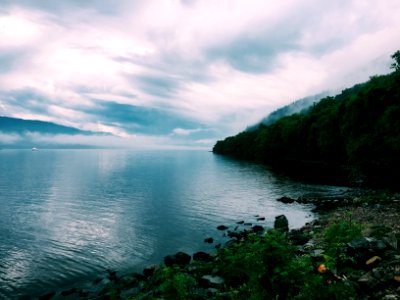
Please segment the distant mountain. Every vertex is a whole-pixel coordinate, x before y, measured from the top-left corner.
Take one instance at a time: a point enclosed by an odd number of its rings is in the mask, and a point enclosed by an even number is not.
[[[49,122],[33,120],[27,120],[15,118],[7,117],[0,117],[0,132],[6,133],[23,134],[27,132],[32,132],[44,134],[58,134],[77,135],[77,134],[90,135],[94,132],[84,131],[71,127],[64,126]]]
[[[89,136],[96,135],[110,135],[106,133],[86,131],[71,127],[61,125],[49,122],[34,120],[29,120],[7,117],[0,117],[0,148],[27,149],[35,147],[44,148],[94,148],[94,146],[87,145],[86,143],[82,144],[83,139],[76,139],[76,143],[63,143],[56,139],[52,140],[51,136],[64,135],[76,136],[79,135]],[[42,139],[43,135],[47,138]]]
[[[252,131],[257,129],[261,124],[265,125],[269,125],[274,123],[283,117],[291,115],[295,113],[299,113],[317,103],[322,99],[333,94],[332,92],[323,92],[315,95],[302,98],[295,101],[274,111],[264,118],[258,123],[254,125],[247,127],[246,131]]]

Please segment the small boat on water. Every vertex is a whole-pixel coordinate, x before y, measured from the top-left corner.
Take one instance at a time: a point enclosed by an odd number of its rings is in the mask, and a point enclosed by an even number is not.
[[[39,151],[39,149],[34,147],[33,146],[32,151]]]

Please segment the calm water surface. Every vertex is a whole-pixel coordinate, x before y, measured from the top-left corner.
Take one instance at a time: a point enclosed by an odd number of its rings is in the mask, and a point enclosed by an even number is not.
[[[160,261],[164,255],[182,251],[191,252],[213,248],[203,243],[204,238],[222,236],[215,228],[219,224],[232,225],[239,220],[255,222],[255,215],[266,216],[266,221],[261,223],[266,226],[272,226],[275,215],[284,214],[289,218],[290,227],[298,227],[305,223],[310,216],[310,207],[295,204],[286,206],[275,199],[284,195],[295,196],[344,194],[348,188],[304,184],[274,175],[262,166],[227,159],[208,152],[192,151],[155,151],[145,152],[118,150],[43,150],[36,152],[28,150],[0,150],[0,299],[11,299],[23,294],[37,295],[47,291],[71,286],[75,283],[93,279],[100,274],[104,275],[107,268],[114,269],[121,273],[131,270],[138,270],[147,264]]]

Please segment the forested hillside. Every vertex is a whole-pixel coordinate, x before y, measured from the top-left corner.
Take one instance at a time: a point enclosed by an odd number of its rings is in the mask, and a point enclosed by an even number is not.
[[[334,97],[326,97],[306,111],[282,118],[270,125],[261,125],[254,131],[246,131],[222,141],[218,141],[213,149],[213,153],[228,155],[238,158],[259,161],[288,169],[297,169],[298,173],[321,172],[316,176],[324,176],[324,172],[334,176],[344,176],[349,181],[361,180],[366,184],[394,185],[400,186],[400,116],[400,50],[391,56],[394,60],[392,67],[395,71],[389,75],[374,76],[367,82],[345,90],[340,94]]]

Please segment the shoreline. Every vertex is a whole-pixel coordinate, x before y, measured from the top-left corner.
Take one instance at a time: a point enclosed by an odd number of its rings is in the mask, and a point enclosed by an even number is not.
[[[234,226],[230,224],[229,228],[223,224],[219,229],[222,235],[227,236],[228,241],[221,245],[214,245],[217,250],[210,253],[200,251],[195,253],[191,256],[181,252],[166,256],[163,263],[155,264],[145,267],[141,273],[136,272],[124,274],[120,276],[114,270],[107,270],[107,276],[97,278],[85,286],[75,287],[66,290],[42,294],[38,299],[149,299],[160,296],[159,286],[164,284],[174,286],[178,284],[175,277],[182,275],[182,281],[193,279],[197,288],[196,295],[184,294],[190,299],[219,299],[223,296],[227,299],[234,299],[233,294],[226,294],[225,289],[229,281],[220,274],[221,270],[215,272],[216,262],[220,257],[221,249],[226,249],[245,246],[249,238],[264,238],[271,230],[255,223],[250,225],[244,221],[238,221]],[[318,252],[317,258],[326,251],[323,236],[327,229],[333,224],[347,220],[358,223],[363,224],[362,236],[369,238],[375,226],[383,226],[395,240],[397,253],[397,240],[400,240],[400,223],[398,219],[400,212],[400,195],[383,196],[378,192],[370,191],[361,195],[355,196],[351,199],[293,199],[286,197],[276,199],[289,205],[294,202],[314,204],[315,219],[298,229],[284,230],[292,246],[296,247],[297,255],[311,256]],[[396,292],[389,288],[390,295],[400,296],[400,284]],[[172,272],[173,276],[169,278],[164,278],[166,270]],[[385,299],[375,297],[369,298],[363,294],[364,299]],[[262,221],[263,216],[254,216],[258,221]],[[207,239],[209,243],[214,243],[214,240]],[[198,271],[206,265],[206,270]],[[356,281],[358,285],[362,274]],[[27,296],[20,299],[32,299]],[[175,290],[170,286],[169,289]]]

